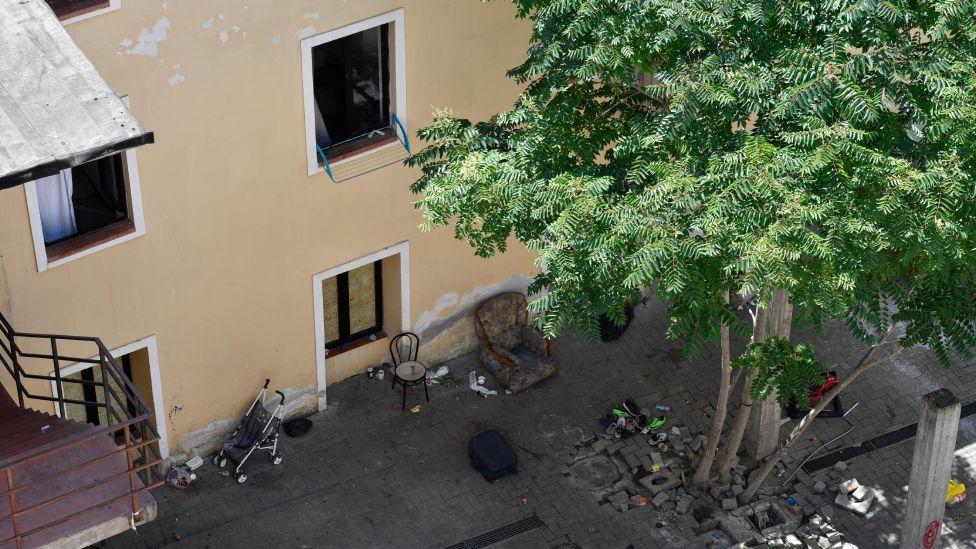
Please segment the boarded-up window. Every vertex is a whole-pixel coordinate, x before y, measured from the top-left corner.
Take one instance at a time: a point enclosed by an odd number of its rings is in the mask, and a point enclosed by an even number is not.
[[[322,284],[323,308],[326,348],[334,349],[382,331],[382,277],[381,262],[377,261],[324,280]]]
[[[47,2],[59,19],[63,20],[81,15],[93,11],[110,7],[110,0],[47,0]]]

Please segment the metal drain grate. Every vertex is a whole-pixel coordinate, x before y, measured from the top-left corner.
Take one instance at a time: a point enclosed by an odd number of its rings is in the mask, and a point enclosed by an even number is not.
[[[803,470],[809,474],[832,466],[839,461],[845,461],[898,443],[915,437],[917,433],[917,422],[888,432],[865,441],[857,445],[846,447],[809,461],[803,466]],[[961,410],[961,419],[976,414],[976,401],[963,406]]]
[[[543,527],[544,523],[535,514],[520,520],[448,547],[447,549],[481,549],[504,540],[514,537],[537,528]]]

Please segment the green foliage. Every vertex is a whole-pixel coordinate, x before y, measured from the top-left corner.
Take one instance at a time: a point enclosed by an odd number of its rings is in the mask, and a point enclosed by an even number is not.
[[[823,384],[823,365],[814,357],[812,345],[801,344],[794,347],[788,340],[780,338],[771,338],[763,342],[750,344],[745,351],[732,362],[733,367],[745,368],[755,375],[749,396],[756,401],[765,400],[775,389],[777,402],[783,407],[787,406],[791,398],[795,396],[800,407],[805,408],[810,406],[809,397],[809,387]]]
[[[745,330],[720,297],[723,289],[748,294],[767,289],[789,289],[799,323],[842,318],[856,335],[867,340],[899,320],[906,324],[905,344],[929,344],[947,364],[952,353],[967,354],[976,343],[973,327],[976,320],[976,186],[974,180],[976,144],[976,6],[973,1],[780,0],[514,0],[519,14],[533,23],[528,59],[509,73],[526,87],[511,110],[476,124],[439,111],[433,125],[418,132],[428,147],[407,162],[423,170],[414,187],[427,229],[448,224],[483,257],[498,253],[514,238],[538,252],[542,270],[533,287],[549,291],[530,305],[549,336],[574,325],[593,338],[600,313],[618,313],[640,288],[652,286],[671,306],[670,336],[682,337],[690,350],[717,336],[720,319]]]

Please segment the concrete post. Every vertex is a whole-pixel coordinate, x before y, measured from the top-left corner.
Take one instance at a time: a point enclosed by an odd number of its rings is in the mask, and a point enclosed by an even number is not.
[[[766,400],[754,403],[746,436],[746,450],[753,459],[759,460],[773,453],[778,448],[781,417],[781,409],[776,400],[775,390]],[[755,342],[760,343],[766,339],[775,337],[790,340],[793,309],[788,291],[780,290],[773,293],[767,313],[764,326],[757,326]]]
[[[960,402],[953,393],[945,389],[940,389],[924,396],[922,400],[922,407],[914,449],[907,506],[902,526],[900,548],[905,549],[930,549],[937,547],[945,509],[945,502],[959,423],[961,408]]]

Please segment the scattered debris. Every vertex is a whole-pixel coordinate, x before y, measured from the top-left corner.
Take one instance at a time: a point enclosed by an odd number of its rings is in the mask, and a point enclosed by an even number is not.
[[[469,374],[469,387],[470,389],[486,398],[490,396],[497,395],[497,391],[487,389],[484,385],[485,380],[484,376],[479,376],[472,370]]]
[[[192,473],[188,467],[184,466],[171,467],[165,478],[166,484],[174,488],[181,489],[187,488],[196,477],[195,473]]]
[[[871,504],[875,500],[876,492],[873,488],[863,486],[854,478],[852,478],[840,484],[837,496],[834,503],[839,506],[848,509],[862,515],[866,514]]]
[[[967,500],[966,487],[963,483],[950,479],[947,492],[946,503],[952,505]]]
[[[413,413],[419,413],[421,410],[421,405],[417,404],[409,410]]]
[[[662,492],[676,488],[682,484],[681,480],[668,471],[660,471],[646,476],[638,480],[638,483],[650,491],[652,495],[656,495]]]
[[[707,494],[689,494],[684,487],[686,478],[697,464],[708,441],[706,434],[696,431],[696,426],[677,422],[662,433],[659,424],[645,430],[650,425],[649,412],[661,407],[640,407],[628,398],[600,419],[601,430],[560,452],[564,475],[571,478],[581,489],[588,490],[597,501],[621,513],[651,507],[659,528],[689,528],[698,534],[699,547],[766,547],[856,549],[828,524],[836,513],[832,506],[816,507],[826,502],[814,494],[826,494],[831,485],[838,485],[845,466],[841,466],[813,485],[787,483],[775,492],[760,492],[761,499],[748,505],[739,505],[738,498],[744,491],[748,475],[757,465],[747,458],[735,458],[732,464],[732,483],[726,487],[711,486]]]
[[[439,384],[442,378],[444,378],[449,375],[449,368],[446,366],[441,366],[435,371],[428,370],[426,374],[426,381],[428,385],[433,384]]]

